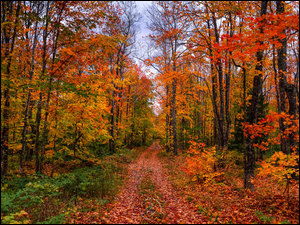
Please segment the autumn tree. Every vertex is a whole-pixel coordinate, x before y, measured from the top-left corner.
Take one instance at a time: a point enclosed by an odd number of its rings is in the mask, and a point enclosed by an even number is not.
[[[154,62],[152,65],[163,59],[164,64],[155,68],[160,71],[161,79],[164,79],[166,95],[166,103],[167,107],[170,107],[170,112],[166,112],[166,126],[167,138],[166,142],[168,143],[168,138],[172,135],[172,149],[174,154],[178,154],[177,125],[177,112],[178,108],[177,106],[178,78],[182,72],[182,58],[184,55],[185,50],[183,46],[185,45],[188,35],[187,31],[189,28],[189,21],[184,18],[185,16],[179,13],[186,7],[183,3],[169,1],[167,2],[160,2],[154,3],[148,11],[150,22],[150,28],[153,32],[150,37],[154,41],[154,45],[160,48],[161,52],[153,58]],[[169,123],[172,129],[168,129]],[[167,145],[167,149],[171,147]]]
[[[120,41],[114,52],[113,51],[110,57],[110,64],[111,82],[112,86],[111,91],[111,121],[110,132],[111,138],[109,141],[109,148],[111,152],[115,152],[115,142],[117,138],[119,130],[118,128],[121,122],[122,118],[122,101],[118,101],[118,99],[122,99],[123,91],[124,74],[126,69],[125,66],[128,57],[131,51],[132,47],[135,42],[136,30],[136,24],[139,20],[140,17],[137,11],[136,6],[134,2],[120,2],[114,4],[113,11],[115,18],[109,22],[106,28],[106,33],[110,36],[117,35],[121,35]]]
[[[11,91],[12,67],[15,44],[20,27],[18,24],[20,14],[21,4],[20,2],[12,2],[1,2],[1,24],[3,23],[1,30],[1,49],[4,49],[1,54],[1,83],[5,85],[1,90],[1,115],[3,115],[1,122],[1,175],[4,176],[7,174],[8,166],[9,144],[10,123],[11,115],[10,106],[11,98],[10,100]],[[4,66],[5,70],[3,72],[2,69]],[[4,103],[2,108],[2,102]]]
[[[135,23],[139,20],[134,3],[97,2],[93,1],[83,2],[66,1],[48,2],[21,1],[16,2],[1,2],[1,50],[1,81],[1,155],[1,172],[4,176],[8,170],[9,155],[19,154],[19,170],[22,175],[26,173],[24,169],[34,156],[36,174],[42,172],[46,163],[50,163],[54,171],[55,162],[70,156],[82,160],[86,157],[93,157],[94,150],[89,147],[97,141],[106,146],[111,138],[111,103],[113,98],[115,106],[116,138],[120,147],[124,144],[124,135],[131,135],[131,130],[121,129],[135,123],[138,118],[129,112],[142,102],[143,107],[139,108],[139,117],[143,118],[143,126],[136,128],[143,130],[143,136],[134,133],[134,138],[145,143],[147,138],[147,132],[152,132],[149,124],[152,116],[150,112],[151,81],[144,78],[143,72],[138,68],[130,57],[131,51],[135,38]],[[140,98],[135,98],[135,90],[142,90],[146,93]],[[112,99],[111,93],[112,89],[115,93]]]

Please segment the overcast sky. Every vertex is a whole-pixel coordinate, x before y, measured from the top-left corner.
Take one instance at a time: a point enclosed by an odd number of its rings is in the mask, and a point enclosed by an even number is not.
[[[142,17],[140,22],[139,23],[139,28],[137,34],[137,44],[136,42],[137,50],[137,55],[144,58],[146,57],[145,52],[147,48],[148,42],[146,36],[150,34],[150,30],[148,29],[147,28],[147,19],[146,8],[151,5],[152,1],[135,1],[137,5],[138,10]],[[160,105],[156,99],[155,99],[153,103],[153,110],[156,115],[160,110]],[[144,65],[142,68],[147,76],[153,78],[150,74],[146,72],[146,67]],[[141,60],[136,59],[136,63],[139,65],[143,65],[144,64],[139,61]],[[153,73],[156,71],[152,68],[147,68],[149,70]]]
[[[146,9],[150,4],[151,6],[152,1],[135,1],[137,5],[138,10],[142,17],[139,23],[138,22],[137,40],[136,46],[137,48],[137,55],[140,57],[144,58],[145,56],[144,54],[147,44],[146,36],[150,34],[150,30],[148,29],[147,28],[147,22]],[[136,59],[137,63],[140,64],[139,60]]]
[[[139,10],[139,11],[142,16],[142,17],[141,21],[139,25],[140,25],[140,30],[138,36],[140,39],[143,36],[145,36],[149,34],[149,31],[146,26],[147,19],[146,17],[146,13],[145,11],[148,6],[151,5],[152,1],[135,1]]]

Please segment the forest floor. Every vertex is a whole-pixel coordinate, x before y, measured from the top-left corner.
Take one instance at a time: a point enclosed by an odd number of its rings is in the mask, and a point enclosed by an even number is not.
[[[299,180],[292,180],[289,186],[287,199],[287,191],[284,185],[266,178],[255,178],[255,191],[248,191],[243,188],[243,163],[236,152],[231,151],[225,163],[226,167],[217,169],[221,175],[207,182],[190,177],[182,170],[186,165],[187,153],[180,151],[175,157],[171,152],[166,153],[157,140],[149,147],[140,147],[133,149],[125,149],[113,155],[107,156],[89,166],[80,163],[74,159],[63,163],[63,167],[56,168],[56,172],[53,177],[45,176],[51,172],[51,168],[45,168],[46,174],[41,177],[34,176],[34,167],[27,168],[28,175],[24,177],[15,175],[8,178],[1,186],[1,222],[5,224],[18,223],[26,224],[31,223],[58,224],[66,223],[73,224],[169,224],[270,224],[299,224]]]
[[[262,183],[257,183],[257,191],[254,192],[246,191],[242,188],[242,180],[237,176],[232,178],[235,174],[231,171],[227,172],[231,178],[231,182],[225,179],[220,182],[209,185],[202,185],[192,181],[182,172],[181,168],[184,162],[184,153],[177,156],[165,154],[161,154],[161,147],[158,142],[155,142],[141,154],[139,158],[129,166],[128,176],[128,180],[121,192],[116,196],[115,201],[107,206],[107,210],[103,215],[101,219],[103,223],[132,223],[136,224],[161,223],[175,224],[188,223],[204,224],[209,223],[261,223],[265,224],[272,223],[299,223],[299,184],[291,185],[290,196],[289,202],[287,202],[285,197],[279,190],[280,188],[271,182],[267,182],[270,187],[262,187]]]
[[[287,194],[286,186],[268,178],[262,178],[256,177],[254,181],[255,187],[254,191],[245,190],[243,186],[243,164],[234,162],[237,157],[233,154],[234,161],[230,160],[227,161],[228,166],[222,169],[218,169],[222,175],[211,182],[207,183],[191,179],[182,169],[185,165],[187,154],[180,152],[177,156],[163,152],[159,156],[163,163],[163,167],[167,169],[167,173],[168,179],[177,193],[192,204],[197,209],[197,213],[203,215],[202,220],[211,224],[299,224],[299,180],[291,180],[289,187],[289,198]]]
[[[138,158],[129,164],[128,167],[124,185],[114,199],[103,207],[98,208],[88,212],[76,213],[73,218],[72,223],[138,224],[179,224],[183,223],[192,224],[254,224],[268,224],[272,223],[281,224],[295,224],[299,223],[299,182],[291,183],[289,201],[283,193],[283,187],[268,180],[257,180],[255,192],[247,191],[243,188],[242,171],[241,164],[237,167],[231,166],[229,170],[225,171],[222,179],[209,184],[199,183],[190,179],[181,169],[184,166],[186,154],[181,153],[177,156],[163,152],[157,140],[150,147],[140,149]]]
[[[158,156],[161,146],[156,142],[155,142],[141,154],[139,158],[129,166],[128,174],[129,178],[124,188],[116,198],[113,204],[106,206],[111,209],[106,212],[102,219],[104,223],[177,223],[206,223],[202,216],[198,214],[196,208],[189,202],[180,197],[169,182],[164,168]]]

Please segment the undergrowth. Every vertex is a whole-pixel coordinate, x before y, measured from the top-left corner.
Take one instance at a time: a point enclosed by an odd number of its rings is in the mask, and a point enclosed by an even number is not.
[[[1,187],[1,222],[6,224],[15,223],[27,224],[31,223],[40,224],[58,224],[67,223],[74,213],[78,211],[92,211],[104,206],[113,199],[122,183],[126,173],[125,166],[137,157],[139,151],[122,149],[115,154],[105,157],[92,166],[75,169],[71,171],[58,174],[52,178],[43,174],[28,174],[24,177],[11,176],[2,180]]]
[[[240,157],[236,157],[236,151],[230,151],[226,157],[224,162],[226,166],[223,168],[216,168],[222,172],[221,176],[216,177],[207,183],[198,180],[188,176],[184,171],[186,159],[189,156],[185,153],[180,153],[177,157],[169,153],[163,153],[159,154],[168,173],[168,179],[180,196],[185,200],[193,203],[196,211],[205,218],[207,223],[299,223],[299,185],[298,181],[292,182],[291,189],[291,196],[288,203],[284,194],[284,188],[278,183],[273,182],[269,179],[256,177],[255,184],[255,192],[246,191],[243,186],[243,159]]]

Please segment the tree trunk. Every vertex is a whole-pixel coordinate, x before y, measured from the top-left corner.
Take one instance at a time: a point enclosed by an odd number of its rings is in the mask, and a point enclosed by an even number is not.
[[[172,83],[172,121],[173,143],[173,151],[176,156],[178,154],[177,145],[177,141],[176,124],[176,80],[174,79]]]
[[[297,109],[296,100],[296,89],[295,85],[287,82],[286,74],[287,72],[287,57],[286,59],[287,51],[287,38],[285,37],[281,39],[279,37],[278,40],[281,43],[281,47],[277,49],[278,58],[277,58],[279,81],[280,106],[281,112],[286,112],[286,104],[285,93],[287,97],[289,105],[289,112],[288,110],[289,115],[296,116]],[[290,147],[289,149],[287,141],[284,137],[281,137],[281,149],[284,153],[289,154],[291,149],[296,147],[296,143],[294,139],[294,135],[292,132],[289,136]],[[277,10],[277,14],[282,14],[285,10],[284,5],[284,1],[276,1]],[[280,118],[280,131],[282,135],[288,127],[284,123],[284,119]],[[283,31],[284,36],[286,31]]]
[[[169,140],[169,128],[170,130],[169,126],[170,122],[169,113],[168,106],[169,108],[169,85],[167,85],[166,88],[166,151],[168,152],[170,151]]]
[[[10,98],[10,88],[9,81],[6,88],[4,91],[4,99],[3,120],[3,127],[1,135],[2,154],[1,157],[1,177],[3,177],[7,174],[8,168],[8,161],[9,149],[8,145],[9,139],[9,122]],[[10,49],[9,50],[10,37],[9,39],[10,32],[10,30],[8,34],[6,34],[6,30],[5,28],[4,36],[6,47],[5,56],[3,57],[8,58],[6,69],[6,73],[7,81],[11,80],[10,79],[10,73],[12,57],[12,53],[13,53],[16,36],[16,32],[19,15],[20,9],[20,2],[18,2],[15,21],[13,26],[14,28],[11,43]],[[10,11],[12,12],[12,4],[11,7]],[[9,6],[7,4],[7,9]],[[5,3],[9,4],[9,2]],[[3,6],[3,10],[5,10],[4,8]],[[4,7],[4,2],[3,5]]]
[[[23,164],[24,154],[27,142],[26,138],[28,121],[28,116],[29,106],[31,102],[31,94],[32,90],[33,89],[29,88],[27,99],[25,105],[23,125],[22,136],[22,146],[20,154],[19,163],[19,169],[21,174],[23,174]],[[32,53],[31,65],[31,69],[29,73],[30,80],[30,84],[33,78],[33,76],[35,65],[35,53],[37,42],[37,33],[38,21],[36,21],[35,26],[34,37]],[[39,13],[40,4],[38,4],[37,13]]]
[[[38,107],[36,118],[36,143],[35,147],[36,157],[36,172],[40,172],[42,167],[41,162],[42,158],[43,160],[44,155],[47,136],[47,132],[48,132],[47,126],[49,111],[49,107],[50,99],[52,88],[52,83],[54,78],[54,74],[55,73],[51,72],[49,81],[48,86],[48,90],[46,102],[45,111],[44,125],[42,139],[42,151],[41,158],[39,157],[40,149],[40,142],[39,138],[41,117],[42,95],[42,92],[40,92]],[[55,29],[56,35],[53,41],[54,45],[54,47],[52,55],[52,72],[56,55],[58,40],[59,35],[60,31],[58,27]],[[42,77],[44,76],[46,67],[46,42],[47,34],[48,33],[44,32],[44,39],[43,60]],[[65,3],[60,10],[58,22],[59,24],[61,21],[61,16],[66,3],[64,2]],[[48,4],[47,7],[49,7]]]
[[[230,132],[231,122],[229,107],[230,105],[229,95],[230,91],[230,85],[231,67],[231,63],[229,59],[228,66],[228,72],[226,74],[226,78],[225,76],[226,82],[225,99],[225,104],[226,122],[227,122],[226,126],[225,139],[224,144],[227,148],[228,146]]]
[[[109,141],[109,151],[112,153],[114,153],[115,149],[115,142],[114,144],[115,136],[115,106],[115,92],[113,89],[112,93],[111,108],[111,126],[110,131],[111,139]]]
[[[229,51],[228,62],[228,68],[227,72],[225,76],[226,83],[225,90],[225,106],[226,120],[226,124],[225,139],[224,144],[227,148],[228,147],[230,131],[231,124],[230,111],[230,88],[231,70],[231,63],[232,53],[233,52]],[[233,35],[232,20],[231,13],[229,13],[229,19],[230,27],[229,34],[231,38]]]
[[[223,149],[225,142],[225,124],[224,106],[224,97],[223,78],[223,74],[222,63],[221,59],[218,59],[216,64],[217,72],[218,72],[219,86],[220,105],[219,122],[219,140],[220,138],[219,146],[222,150]],[[219,45],[219,34],[217,28],[216,17],[215,19],[214,13],[212,18],[213,20],[215,35],[216,41]]]
[[[279,94],[279,90],[277,78],[276,60],[275,51],[275,45],[273,43],[273,63],[274,77],[275,85],[276,95],[277,109],[279,114],[281,111],[280,103]]]
[[[214,114],[214,144],[217,144],[219,147],[221,144],[220,126],[220,122],[217,104],[217,90],[216,92],[217,77],[214,70],[214,66],[211,58],[211,65],[212,83],[212,102]],[[209,19],[208,21],[207,19],[207,24],[209,32],[209,39],[211,43],[210,25]],[[212,50],[212,46],[209,46],[209,56],[212,57],[213,55]]]
[[[257,123],[258,113],[258,102],[259,98],[262,93],[262,85],[263,81],[262,79],[263,67],[262,63],[263,57],[263,51],[259,51],[256,53],[257,63],[255,69],[256,73],[254,77],[252,98],[250,102],[249,118],[249,122],[250,124]],[[254,185],[251,180],[254,178],[255,157],[255,153],[253,145],[253,140],[249,138],[246,153],[246,164],[244,173],[245,177],[245,181],[244,185],[246,189],[254,190]],[[267,1],[262,1],[261,4],[261,16],[265,15],[267,10]],[[261,33],[263,33],[263,27],[261,23],[260,32]],[[261,45],[263,44],[263,41],[259,41],[258,44]]]

